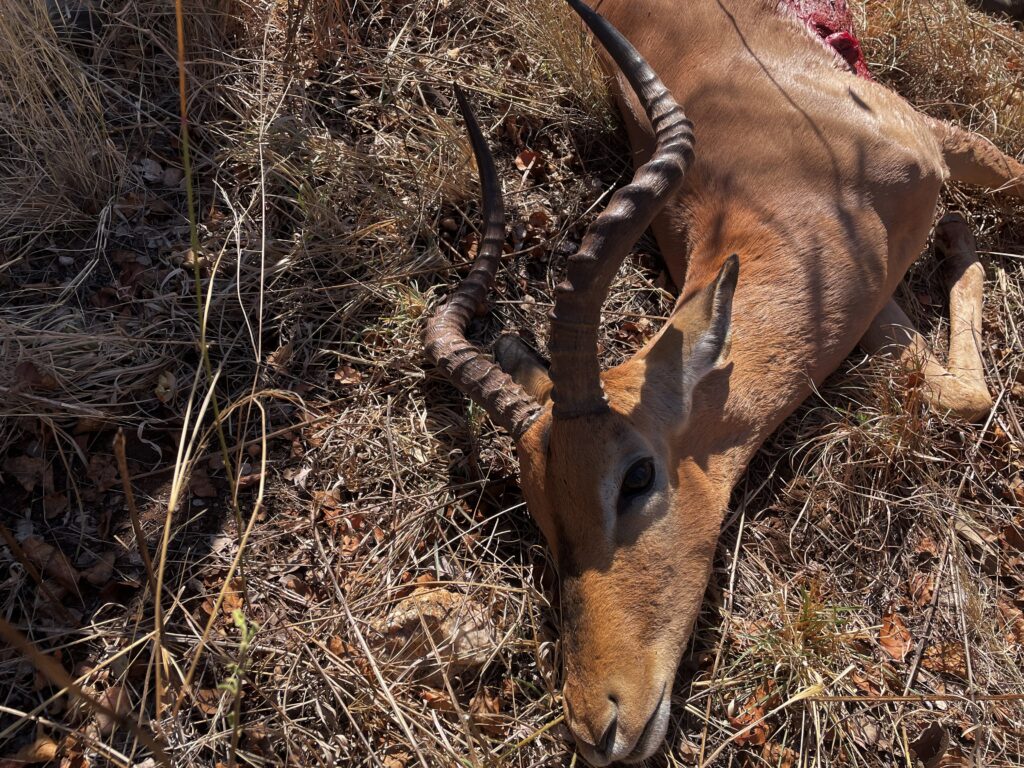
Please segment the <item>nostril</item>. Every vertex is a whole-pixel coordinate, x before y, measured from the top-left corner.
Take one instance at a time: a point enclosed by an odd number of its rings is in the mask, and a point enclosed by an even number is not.
[[[612,719],[601,738],[599,744],[596,745],[598,752],[604,755],[608,755],[611,751],[614,744],[617,728],[617,714],[615,714]]]

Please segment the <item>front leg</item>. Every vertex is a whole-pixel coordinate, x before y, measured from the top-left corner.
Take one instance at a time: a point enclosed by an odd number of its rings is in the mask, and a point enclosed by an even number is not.
[[[949,269],[950,311],[950,338],[948,368],[939,362],[925,340],[893,298],[875,318],[859,345],[869,354],[881,351],[898,359],[905,368],[923,377],[926,396],[933,407],[971,421],[983,420],[992,409],[993,401],[984,378],[984,367],[980,350],[984,270],[975,252],[974,239],[963,218],[957,214],[950,214],[941,219],[936,232],[936,244]]]

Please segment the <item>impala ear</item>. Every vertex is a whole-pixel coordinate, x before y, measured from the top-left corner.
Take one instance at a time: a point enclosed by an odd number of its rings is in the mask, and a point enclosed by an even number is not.
[[[689,412],[694,388],[705,376],[723,363],[729,352],[731,323],[732,302],[738,278],[739,258],[734,254],[727,259],[713,283],[678,304],[664,331],[654,340],[645,357],[647,362],[645,388],[651,388],[657,402],[664,404],[671,414],[685,416]]]
[[[550,398],[552,383],[548,373],[549,363],[519,336],[510,334],[499,337],[494,344],[494,356],[502,370],[511,376],[516,383],[520,386],[541,405],[546,404]]]

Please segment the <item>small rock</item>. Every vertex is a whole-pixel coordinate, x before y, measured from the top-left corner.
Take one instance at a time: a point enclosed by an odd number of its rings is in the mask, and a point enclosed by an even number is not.
[[[184,175],[181,169],[172,167],[168,167],[163,173],[162,178],[163,185],[170,188],[179,187]]]
[[[164,169],[160,163],[154,160],[147,158],[142,160],[138,167],[143,179],[148,182],[153,183],[162,180],[164,176]]]

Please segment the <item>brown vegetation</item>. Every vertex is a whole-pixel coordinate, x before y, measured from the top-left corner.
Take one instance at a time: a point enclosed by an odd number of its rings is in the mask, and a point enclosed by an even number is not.
[[[0,764],[146,765],[152,733],[180,765],[571,765],[559,720],[557,622],[546,591],[551,566],[518,495],[510,442],[421,362],[420,318],[473,256],[477,185],[448,83],[464,82],[493,145],[508,201],[510,255],[490,311],[472,331],[483,342],[516,328],[542,345],[554,277],[609,190],[623,181],[629,164],[587,42],[557,1],[325,0],[186,2],[187,83],[199,248],[191,246],[179,124],[174,6],[162,0],[111,0],[54,25],[42,0],[13,0],[0,8],[0,528],[0,617],[31,640],[30,648],[0,647]],[[985,361],[998,408],[984,426],[960,424],[925,409],[911,381],[856,355],[767,444],[734,494],[705,611],[675,690],[668,764],[827,765],[1020,765],[1024,756],[1024,619],[1024,339],[1024,210],[992,196],[952,188],[944,204],[968,214],[986,264]],[[1024,35],[952,0],[880,0],[859,9],[872,71],[923,109],[984,133],[1011,154],[1024,148]],[[619,275],[606,311],[605,362],[622,358],[653,332],[671,305],[651,241]],[[901,289],[904,307],[937,343],[944,336],[941,275],[926,255]],[[126,498],[113,437],[122,427],[134,500]],[[212,395],[220,412],[227,457],[212,426]],[[213,378],[196,342],[205,336]]]

